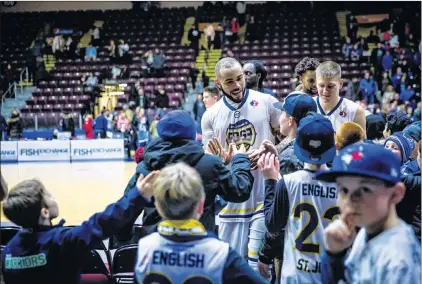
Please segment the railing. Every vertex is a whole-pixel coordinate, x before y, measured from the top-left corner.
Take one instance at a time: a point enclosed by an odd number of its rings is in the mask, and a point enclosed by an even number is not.
[[[29,78],[28,69],[26,66],[20,73],[20,79],[19,83],[21,91],[22,94],[23,92],[23,75],[25,72],[26,78],[25,78],[27,82]]]
[[[17,85],[15,81],[13,84],[9,85],[9,87],[6,92],[2,95],[1,102],[2,103],[1,107],[1,111],[3,112],[5,101],[6,97],[7,99],[8,94],[10,94],[12,90],[12,87],[15,94],[16,94]]]

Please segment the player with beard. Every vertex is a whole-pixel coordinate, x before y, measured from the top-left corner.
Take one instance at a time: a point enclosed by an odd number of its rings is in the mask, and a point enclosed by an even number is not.
[[[340,91],[343,86],[343,80],[341,77],[341,66],[332,61],[327,61],[320,64],[315,71],[316,75],[317,87],[319,96],[315,98],[319,113],[327,117],[331,122],[335,131],[337,131],[343,123],[352,121],[360,125],[364,129],[366,129],[366,117],[365,110],[359,105],[352,101],[342,97],[340,97]]]
[[[254,183],[250,199],[242,203],[230,203],[219,213],[219,238],[226,241],[242,256],[248,258],[249,264],[257,271],[258,252],[261,241],[266,231],[263,212],[263,206],[265,185],[263,175],[255,168],[259,157],[259,147],[264,140],[274,141],[279,132],[279,122],[281,111],[273,106],[277,99],[259,92],[245,88],[245,76],[241,65],[235,58],[223,58],[215,66],[216,84],[224,96],[214,106],[206,111],[202,119],[203,141],[206,146],[207,152],[218,155],[228,164],[231,154],[226,151],[230,143],[238,145],[245,145],[252,163],[252,173],[254,177]]]
[[[305,57],[296,65],[295,70],[295,75],[301,83],[296,87],[296,91],[299,91],[307,94],[313,97],[317,96],[318,92],[316,82],[316,76],[315,71],[320,63],[316,58]]]
[[[250,60],[252,61],[248,61],[243,65],[243,69],[245,77],[246,84],[246,88],[254,90],[259,92],[268,94],[274,97],[276,97],[275,93],[272,91],[263,87],[263,82],[267,76],[268,74],[266,69],[261,61],[255,60]]]

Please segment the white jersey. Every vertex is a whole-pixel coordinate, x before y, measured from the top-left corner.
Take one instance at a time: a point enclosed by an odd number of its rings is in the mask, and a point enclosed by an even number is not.
[[[354,122],[359,105],[352,101],[346,98],[341,97],[338,103],[330,112],[326,114],[320,104],[318,95],[315,99],[317,106],[318,113],[319,113],[327,117],[331,122],[335,131],[337,131],[343,123],[348,122]]]
[[[273,131],[279,129],[279,119],[282,112],[278,109],[274,108],[273,104],[279,101],[275,98],[267,95],[250,89],[246,89],[244,97],[241,103],[236,104],[224,97],[205,112],[201,122],[204,146],[213,137],[217,138],[225,149],[228,149],[228,145],[233,142],[238,145],[244,144],[247,151],[253,149],[258,149],[261,144],[264,140],[275,141]],[[265,186],[263,177],[258,169],[252,172],[254,179],[254,184],[250,199],[242,203],[233,203],[229,202],[225,208],[219,214],[220,222],[248,222],[254,217],[258,215],[263,215],[263,203],[265,195]]]
[[[408,283],[417,284],[421,283],[421,274],[420,243],[415,236],[413,229],[408,225],[404,221],[400,220],[400,224],[392,228],[381,233],[369,241],[365,229],[360,230],[354,242],[351,250],[345,261],[345,277],[348,283],[369,283],[374,284],[395,283]]]
[[[212,237],[207,237],[191,241],[179,242],[173,241],[159,234],[167,235],[184,234],[188,237],[194,235],[200,235],[206,230],[194,227],[182,229],[170,226],[163,227],[157,232],[143,238],[139,241],[138,248],[137,259],[135,269],[135,277],[138,283],[222,283],[224,268],[226,262],[229,254],[229,244]],[[171,224],[171,221],[164,221],[163,223]]]
[[[289,217],[285,232],[283,264],[281,274],[281,283],[297,284],[308,283],[322,283],[320,257],[325,245],[323,239],[324,233],[324,229],[339,213],[339,209],[337,205],[337,187],[335,183],[329,183],[320,181],[313,179],[314,172],[307,170],[302,170],[283,176],[285,187],[288,193],[289,201]]]

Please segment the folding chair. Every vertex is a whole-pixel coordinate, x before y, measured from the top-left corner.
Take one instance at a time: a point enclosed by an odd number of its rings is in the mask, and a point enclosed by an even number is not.
[[[128,246],[123,246],[117,249],[113,257],[112,268],[112,277],[115,283],[133,283],[134,279],[134,268],[136,263],[136,259],[138,246],[136,245],[126,245]]]

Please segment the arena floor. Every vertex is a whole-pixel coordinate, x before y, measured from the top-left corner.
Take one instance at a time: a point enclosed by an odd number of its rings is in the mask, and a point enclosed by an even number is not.
[[[136,162],[84,162],[80,163],[35,163],[1,164],[1,171],[10,189],[19,182],[31,178],[38,178],[44,183],[47,189],[56,199],[59,205],[59,217],[52,222],[55,224],[63,217],[66,221],[65,225],[79,225],[93,214],[100,211],[104,210],[107,205],[119,199],[122,195],[128,181],[135,171],[136,166]],[[3,224],[8,222],[1,209],[1,221]]]

